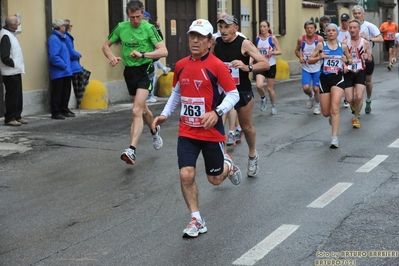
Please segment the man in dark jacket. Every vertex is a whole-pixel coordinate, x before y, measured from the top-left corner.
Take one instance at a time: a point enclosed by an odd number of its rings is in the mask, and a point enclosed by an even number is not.
[[[325,15],[325,16],[320,17],[319,24],[320,27],[319,30],[315,33],[323,37],[325,41],[327,40],[327,36],[326,31],[325,32],[327,26],[331,21],[330,17]]]

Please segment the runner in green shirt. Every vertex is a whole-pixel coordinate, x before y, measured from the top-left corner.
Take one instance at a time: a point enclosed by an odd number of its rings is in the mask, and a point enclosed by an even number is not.
[[[109,63],[113,68],[122,60],[125,66],[124,72],[124,76],[128,91],[133,99],[133,105],[132,112],[133,120],[131,126],[131,140],[130,147],[125,149],[120,158],[128,164],[135,164],[136,156],[136,147],[140,136],[143,130],[144,122],[151,130],[151,125],[153,121],[153,115],[146,103],[149,92],[153,89],[152,85],[152,81],[149,76],[154,72],[152,61],[168,55],[167,49],[165,45],[154,26],[143,19],[144,7],[143,3],[138,0],[131,0],[127,3],[126,12],[129,18],[129,21],[119,23],[109,36],[102,48],[103,53],[109,59]],[[160,133],[160,127],[156,127],[156,132],[151,131],[153,141],[153,145],[156,150],[161,149],[163,142]],[[115,42],[121,42],[121,49],[122,57],[115,56],[110,48]]]

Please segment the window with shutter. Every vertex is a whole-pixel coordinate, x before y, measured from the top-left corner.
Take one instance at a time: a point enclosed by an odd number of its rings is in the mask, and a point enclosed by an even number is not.
[[[116,27],[119,22],[124,21],[124,11],[123,0],[108,0],[109,16],[109,32],[113,32],[111,31]]]

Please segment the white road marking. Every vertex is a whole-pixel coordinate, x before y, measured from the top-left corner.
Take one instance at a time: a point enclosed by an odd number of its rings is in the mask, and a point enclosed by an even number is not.
[[[395,148],[399,148],[399,139],[397,139],[397,140],[393,142],[393,143],[388,146],[388,147]]]
[[[299,225],[294,225],[284,224],[277,229],[263,240],[235,261],[232,263],[235,265],[253,265],[260,260],[274,248],[299,228]]]
[[[346,183],[342,182],[337,184],[306,207],[313,208],[323,208],[331,202],[346,190],[351,186],[354,184],[352,183]]]
[[[389,156],[387,155],[376,155],[376,156],[364,165],[357,170],[355,171],[358,172],[365,172],[365,173],[369,172],[377,166],[382,162]]]

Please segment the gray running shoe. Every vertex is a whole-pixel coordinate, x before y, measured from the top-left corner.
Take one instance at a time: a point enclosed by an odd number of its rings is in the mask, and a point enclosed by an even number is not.
[[[234,133],[230,132],[229,132],[226,143],[228,147],[229,146],[234,146],[236,143]]]
[[[314,96],[311,97],[310,96],[307,102],[307,108],[309,109],[313,108],[314,102]]]
[[[334,136],[333,135],[330,147],[332,149],[337,149],[339,147],[338,142],[338,137]]]
[[[152,135],[153,141],[153,145],[154,149],[159,150],[163,145],[163,141],[160,135],[160,127],[159,125],[155,128],[157,129],[156,133]]]
[[[257,175],[258,171],[258,160],[259,158],[257,153],[256,155],[253,159],[249,158],[248,160],[248,164],[247,173],[248,177],[255,177]]]
[[[236,130],[235,133],[235,140],[236,144],[242,143],[241,142],[242,140],[241,139],[243,135],[243,134],[242,130]]]
[[[187,226],[183,231],[183,238],[193,238],[198,237],[199,234],[202,234],[207,232],[207,228],[205,224],[205,221],[202,217],[202,221],[198,220],[194,217],[192,217],[190,222]]]
[[[124,150],[126,151],[122,153],[121,158],[124,161],[128,164],[130,164],[134,165],[135,164],[136,154],[135,156],[135,151],[133,149],[129,148]]]
[[[242,179],[242,174],[240,169],[234,163],[230,155],[226,154],[224,156],[224,160],[228,162],[231,166],[228,173],[228,177],[232,183],[234,185],[239,185]]]
[[[271,114],[273,115],[277,114],[277,110],[276,106],[272,106],[271,109]]]
[[[267,107],[267,103],[268,99],[266,96],[264,99],[261,99],[261,105],[260,109],[261,111],[265,111]]]

